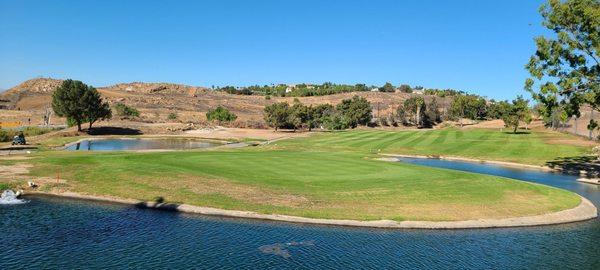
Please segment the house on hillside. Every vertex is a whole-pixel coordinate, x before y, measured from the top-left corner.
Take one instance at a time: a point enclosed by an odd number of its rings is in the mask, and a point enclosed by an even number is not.
[[[289,93],[293,91],[296,86],[297,85],[292,84],[288,84],[286,88],[285,93]]]

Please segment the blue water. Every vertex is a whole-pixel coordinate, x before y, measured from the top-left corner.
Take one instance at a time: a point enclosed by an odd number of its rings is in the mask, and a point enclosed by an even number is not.
[[[0,207],[0,269],[30,268],[71,269],[77,268],[94,269],[102,268],[163,269],[333,269],[600,269],[600,223],[599,219],[578,223],[538,227],[462,230],[390,230],[320,226],[209,217],[140,209],[128,206],[44,197],[30,197],[31,202],[24,205]],[[455,169],[483,172],[543,183],[576,191],[600,206],[600,192],[599,187],[575,182],[572,176],[533,171],[517,170],[489,165],[432,160],[417,160],[405,159],[404,162],[419,163],[425,162],[431,166],[450,166]]]
[[[217,146],[218,144],[205,141],[182,139],[96,139],[92,140],[84,140],[65,147],[65,150],[75,150],[98,151],[133,150],[166,149],[188,149],[207,148]]]

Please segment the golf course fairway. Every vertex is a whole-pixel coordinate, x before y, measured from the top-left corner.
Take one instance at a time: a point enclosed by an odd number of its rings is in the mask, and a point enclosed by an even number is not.
[[[318,134],[307,137],[284,140],[261,146],[238,149],[160,152],[87,152],[43,151],[26,161],[33,165],[30,175],[51,178],[60,175],[62,181],[45,185],[44,190],[63,190],[92,195],[109,196],[147,201],[157,200],[223,209],[251,211],[266,214],[278,214],[323,219],[452,221],[478,219],[495,219],[539,215],[577,207],[581,200],[576,194],[560,189],[499,177],[376,160],[377,156],[372,149],[383,152],[442,154],[456,153],[498,160],[497,154],[489,149],[498,149],[507,160],[535,164],[561,156],[581,154],[588,150],[582,147],[549,144],[546,133],[508,134],[493,130],[480,130],[464,131],[453,129],[396,132],[384,131],[353,131]],[[552,148],[552,151],[541,151],[542,148]]]

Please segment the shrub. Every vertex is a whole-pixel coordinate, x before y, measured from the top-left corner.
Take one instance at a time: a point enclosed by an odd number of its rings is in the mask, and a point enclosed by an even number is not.
[[[170,113],[167,118],[170,120],[174,120],[178,118],[176,117],[178,117],[176,113]]]
[[[117,115],[127,119],[135,117],[139,117],[140,114],[138,110],[132,107],[126,105],[122,103],[116,103],[113,107],[114,110]]]
[[[10,185],[7,183],[0,183],[0,191],[2,191],[6,190],[11,189],[11,185]]]
[[[0,129],[0,142],[6,142],[10,141],[12,137],[10,133],[9,135],[9,132],[3,129]]]
[[[213,109],[209,109],[207,113],[206,112],[206,117],[208,121],[229,122],[236,120],[238,116],[231,112],[227,109],[221,106],[216,107],[218,108]]]

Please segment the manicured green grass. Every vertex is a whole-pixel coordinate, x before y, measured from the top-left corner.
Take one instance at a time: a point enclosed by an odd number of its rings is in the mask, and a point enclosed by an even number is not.
[[[265,146],[243,149],[153,153],[43,152],[28,162],[35,164],[32,175],[54,177],[58,172],[67,182],[67,188],[73,191],[99,195],[108,195],[145,200],[163,196],[166,201],[221,208],[322,218],[369,220],[383,219],[404,220],[459,220],[485,218],[499,218],[540,214],[575,207],[580,199],[572,192],[498,177],[470,173],[374,160],[373,148],[387,152],[429,154],[464,154],[500,157],[504,154],[512,158],[523,156],[526,161],[541,160],[552,155],[547,152],[528,155],[517,152],[530,147],[543,148],[544,134],[534,134],[530,137],[474,130],[466,131],[449,130],[398,132],[376,131],[339,132],[281,141]],[[584,150],[571,147],[557,146],[563,153],[576,154]],[[495,149],[500,153],[486,153],[481,147],[488,150]],[[441,152],[434,152],[438,144]]]
[[[325,133],[305,138],[297,138],[279,142],[278,146],[295,148],[303,146],[313,149],[328,149],[332,151],[357,151],[375,153],[391,153],[413,155],[441,155],[514,162],[526,164],[541,165],[558,158],[580,156],[590,152],[590,147],[559,144],[554,142],[568,140],[579,140],[572,136],[554,132],[542,132],[538,131],[524,134],[513,134],[490,129],[454,129],[450,128],[441,130],[397,131],[365,130],[357,131],[346,131]]]

